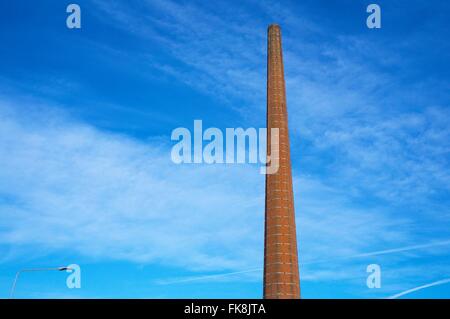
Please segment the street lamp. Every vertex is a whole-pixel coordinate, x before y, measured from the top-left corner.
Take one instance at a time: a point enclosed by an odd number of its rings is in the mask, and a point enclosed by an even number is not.
[[[54,267],[52,268],[35,268],[25,269],[19,270],[16,274],[10,293],[10,299],[13,299],[17,281],[19,277],[22,272],[29,272],[48,271],[61,271],[72,270],[72,268],[66,267]]]

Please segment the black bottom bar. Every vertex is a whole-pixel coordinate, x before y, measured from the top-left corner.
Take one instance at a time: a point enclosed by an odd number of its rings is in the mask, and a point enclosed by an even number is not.
[[[48,317],[66,318],[67,315],[85,318],[92,314],[101,313],[111,313],[116,316],[127,316],[131,314],[139,314],[139,317],[152,318],[177,318],[283,318],[293,317],[298,318],[303,314],[318,316],[326,314],[337,315],[354,315],[360,318],[379,316],[383,318],[391,315],[393,311],[399,311],[404,315],[411,313],[416,316],[421,314],[429,316],[431,312],[436,313],[446,313],[450,308],[450,300],[313,300],[309,299],[295,300],[230,299],[222,299],[218,300],[202,299],[194,300],[190,299],[160,300],[113,299],[49,300],[0,300],[0,308],[3,314],[9,313],[18,315],[22,313],[33,314],[43,313]]]

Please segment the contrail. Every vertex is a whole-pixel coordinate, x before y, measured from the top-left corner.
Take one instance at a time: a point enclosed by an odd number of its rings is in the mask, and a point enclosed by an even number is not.
[[[220,274],[208,275],[201,276],[195,277],[191,277],[183,279],[168,281],[159,281],[159,284],[167,285],[168,284],[174,284],[202,280],[212,278],[216,278],[230,276],[237,274],[247,273],[252,272],[254,272],[262,270],[261,266],[260,268],[255,268],[241,271],[225,273]]]
[[[413,292],[427,288],[440,285],[445,284],[450,282],[450,278],[448,279],[446,279],[434,282],[417,287],[407,290],[397,294],[391,296],[386,298],[387,299],[396,299],[404,295],[406,295]]]
[[[381,255],[396,253],[401,252],[421,249],[434,247],[439,246],[448,245],[450,244],[450,240],[446,240],[448,241],[434,242],[427,244],[408,246],[403,247],[377,251],[370,252],[344,256],[332,258],[331,259],[313,260],[312,261],[303,263],[303,265],[307,265],[314,264],[330,262],[349,259]]]
[[[313,260],[309,262],[302,263],[302,265],[307,265],[323,263],[349,259],[365,257],[381,255],[396,253],[401,252],[441,246],[450,244],[450,240],[446,240],[448,241],[434,242],[427,244],[407,246],[398,248],[394,248],[390,249],[357,254],[353,255],[338,257],[331,259]],[[169,281],[160,281],[159,284],[174,284],[187,282],[196,281],[207,279],[225,277],[230,276],[238,274],[254,272],[263,270],[260,266],[259,268],[254,268],[241,271],[224,273],[220,274],[208,275],[195,277],[191,277],[184,279]]]
[[[436,242],[428,244],[417,245],[391,249],[372,252],[359,254],[352,256],[353,257],[364,257],[378,255],[389,254],[399,252],[414,250],[425,248],[428,248],[438,246],[446,245],[450,244],[450,240],[446,240],[448,241]]]

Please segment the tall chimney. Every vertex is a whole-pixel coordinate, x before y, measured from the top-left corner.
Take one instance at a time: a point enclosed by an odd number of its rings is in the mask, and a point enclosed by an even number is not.
[[[279,170],[275,173],[266,175],[265,220],[264,282],[264,299],[300,299],[300,288],[297,249],[295,218],[292,180],[287,111],[283,59],[280,27],[273,23],[268,29],[267,89],[267,155],[273,157],[279,157]],[[269,154],[275,145],[271,145],[271,134],[274,128],[279,128],[278,154]]]

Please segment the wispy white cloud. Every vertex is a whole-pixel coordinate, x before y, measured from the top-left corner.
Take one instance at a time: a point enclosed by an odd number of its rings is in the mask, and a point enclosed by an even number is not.
[[[127,260],[144,263],[159,263],[177,265],[192,270],[237,271],[262,264],[264,181],[257,167],[244,165],[228,166],[223,165],[207,166],[175,165],[170,160],[170,147],[158,140],[148,143],[101,131],[44,107],[20,106],[3,101],[1,105],[0,164],[0,187],[1,201],[0,238],[11,250],[39,246],[42,252],[67,250],[95,259],[102,258]],[[329,187],[314,179],[306,177],[295,178],[300,249],[302,261],[320,258],[330,258],[344,254],[356,254],[368,247],[392,240],[399,242],[409,241],[410,237],[405,219],[391,219],[388,212],[382,211],[373,212],[357,207],[349,202],[344,193]]]
[[[300,158],[293,157],[294,163],[303,163],[307,169],[313,167],[318,158],[334,157],[331,162],[321,162],[322,177],[339,189],[351,181],[352,187],[348,191],[354,194],[370,193],[373,197],[389,202],[425,201],[438,191],[448,191],[450,186],[447,172],[450,132],[445,124],[450,118],[444,92],[449,86],[449,82],[437,84],[427,79],[415,79],[407,86],[394,70],[406,70],[414,61],[403,57],[392,45],[352,35],[345,35],[292,13],[289,2],[283,6],[265,2],[251,3],[267,20],[250,15],[244,4],[232,7],[233,15],[218,14],[222,10],[230,10],[228,5],[220,2],[210,6],[195,2],[181,3],[170,1],[149,1],[143,4],[123,6],[117,2],[108,3],[94,2],[108,14],[108,22],[148,41],[155,41],[173,60],[165,62],[141,52],[154,68],[217,98],[232,100],[231,106],[247,119],[247,123],[262,125],[263,117],[253,115],[265,108],[265,29],[268,21],[280,21],[285,31],[284,44],[290,126],[295,141],[307,141],[313,144]],[[310,40],[315,37],[321,38],[319,42]]]
[[[52,249],[72,249],[81,254],[97,258],[106,257],[146,262],[155,261],[177,264],[192,268],[233,268],[239,265],[247,265],[245,255],[255,256],[254,245],[261,241],[258,229],[262,221],[261,202],[256,199],[263,188],[257,168],[233,167],[210,167],[177,166],[170,161],[170,149],[163,145],[138,142],[123,136],[102,133],[92,127],[65,119],[56,120],[56,116],[29,108],[26,116],[15,108],[7,108],[3,102],[1,117],[0,151],[1,173],[1,238],[3,243],[19,247],[23,245],[36,245]],[[233,250],[238,242],[242,250]],[[236,226],[234,220],[241,220]]]

